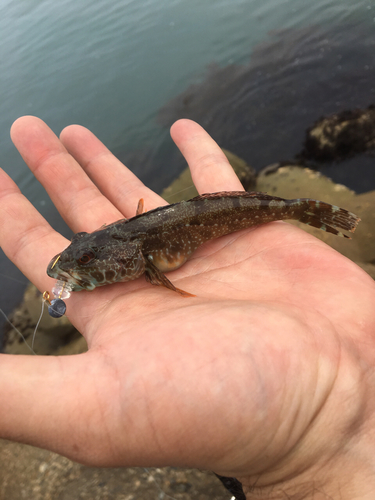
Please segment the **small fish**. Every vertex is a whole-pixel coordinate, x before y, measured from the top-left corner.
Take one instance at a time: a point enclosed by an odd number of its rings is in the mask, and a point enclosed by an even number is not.
[[[91,233],[81,232],[74,235],[69,246],[50,261],[46,273],[51,277],[69,283],[71,291],[92,290],[97,287],[117,282],[134,280],[145,273],[146,280],[155,285],[160,285],[187,296],[193,295],[175,287],[163,273],[177,269],[185,263],[197,248],[207,241],[243,229],[277,220],[294,219],[336,235],[350,238],[335,228],[354,232],[360,219],[354,214],[336,206],[324,202],[306,198],[288,200],[257,192],[220,192],[201,195],[189,200],[143,212],[143,199],[139,203],[136,216],[130,219],[123,219],[103,227]]]

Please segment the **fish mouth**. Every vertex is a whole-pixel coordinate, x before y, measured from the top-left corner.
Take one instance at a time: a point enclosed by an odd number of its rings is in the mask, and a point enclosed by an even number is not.
[[[72,291],[80,291],[86,289],[90,289],[90,283],[85,280],[82,279],[74,276],[65,271],[61,271],[51,274],[49,274],[50,277],[55,278],[55,279],[66,283],[70,285],[71,292]]]
[[[89,281],[79,276],[74,276],[73,272],[72,270],[71,274],[65,271],[61,271],[51,276],[50,276],[58,280],[65,282],[69,284],[72,291],[91,290],[95,288]]]
[[[53,258],[48,265],[47,270],[47,275],[57,280],[60,280],[67,283],[71,286],[71,291],[90,290],[95,288],[90,281],[81,276],[73,270],[62,270],[58,263],[60,259],[61,253]]]

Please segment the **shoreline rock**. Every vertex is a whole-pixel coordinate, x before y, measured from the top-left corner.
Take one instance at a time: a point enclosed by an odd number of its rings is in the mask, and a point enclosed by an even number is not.
[[[375,149],[375,106],[371,105],[364,109],[346,110],[321,118],[314,123],[313,126],[307,129],[303,150],[296,158],[306,160],[311,160],[320,162],[331,161],[338,161]]]

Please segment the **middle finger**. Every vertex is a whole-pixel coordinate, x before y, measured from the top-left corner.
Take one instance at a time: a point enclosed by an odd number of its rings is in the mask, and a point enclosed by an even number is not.
[[[128,218],[133,217],[139,200],[144,199],[146,211],[147,210],[168,204],[166,201],[144,185],[142,181],[111,153],[106,147],[94,134],[84,127],[77,125],[71,125],[63,130],[60,137],[62,142],[70,153],[77,161],[99,189],[118,209],[122,213]]]

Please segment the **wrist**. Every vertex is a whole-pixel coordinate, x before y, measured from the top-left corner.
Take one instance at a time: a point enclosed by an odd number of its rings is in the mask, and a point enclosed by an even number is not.
[[[263,499],[274,500],[289,498],[295,500],[373,500],[375,489],[375,404],[372,397],[373,389],[372,378],[349,362],[343,363],[342,375],[336,377],[335,384],[321,411],[311,423],[309,431],[304,434],[296,446],[275,463],[271,464],[267,472],[260,470],[257,474],[236,476],[241,483],[247,500]],[[345,362],[343,352],[341,356]]]
[[[370,446],[354,452],[355,458],[349,457],[352,453],[345,454],[341,457],[334,459],[330,462],[317,464],[314,468],[304,472],[296,477],[273,483],[270,476],[266,483],[263,476],[239,477],[246,500],[257,500],[265,498],[269,500],[283,500],[287,498],[295,500],[373,500],[375,488],[375,465],[372,457],[367,458],[367,451],[371,454]],[[373,441],[369,438],[368,442]]]

